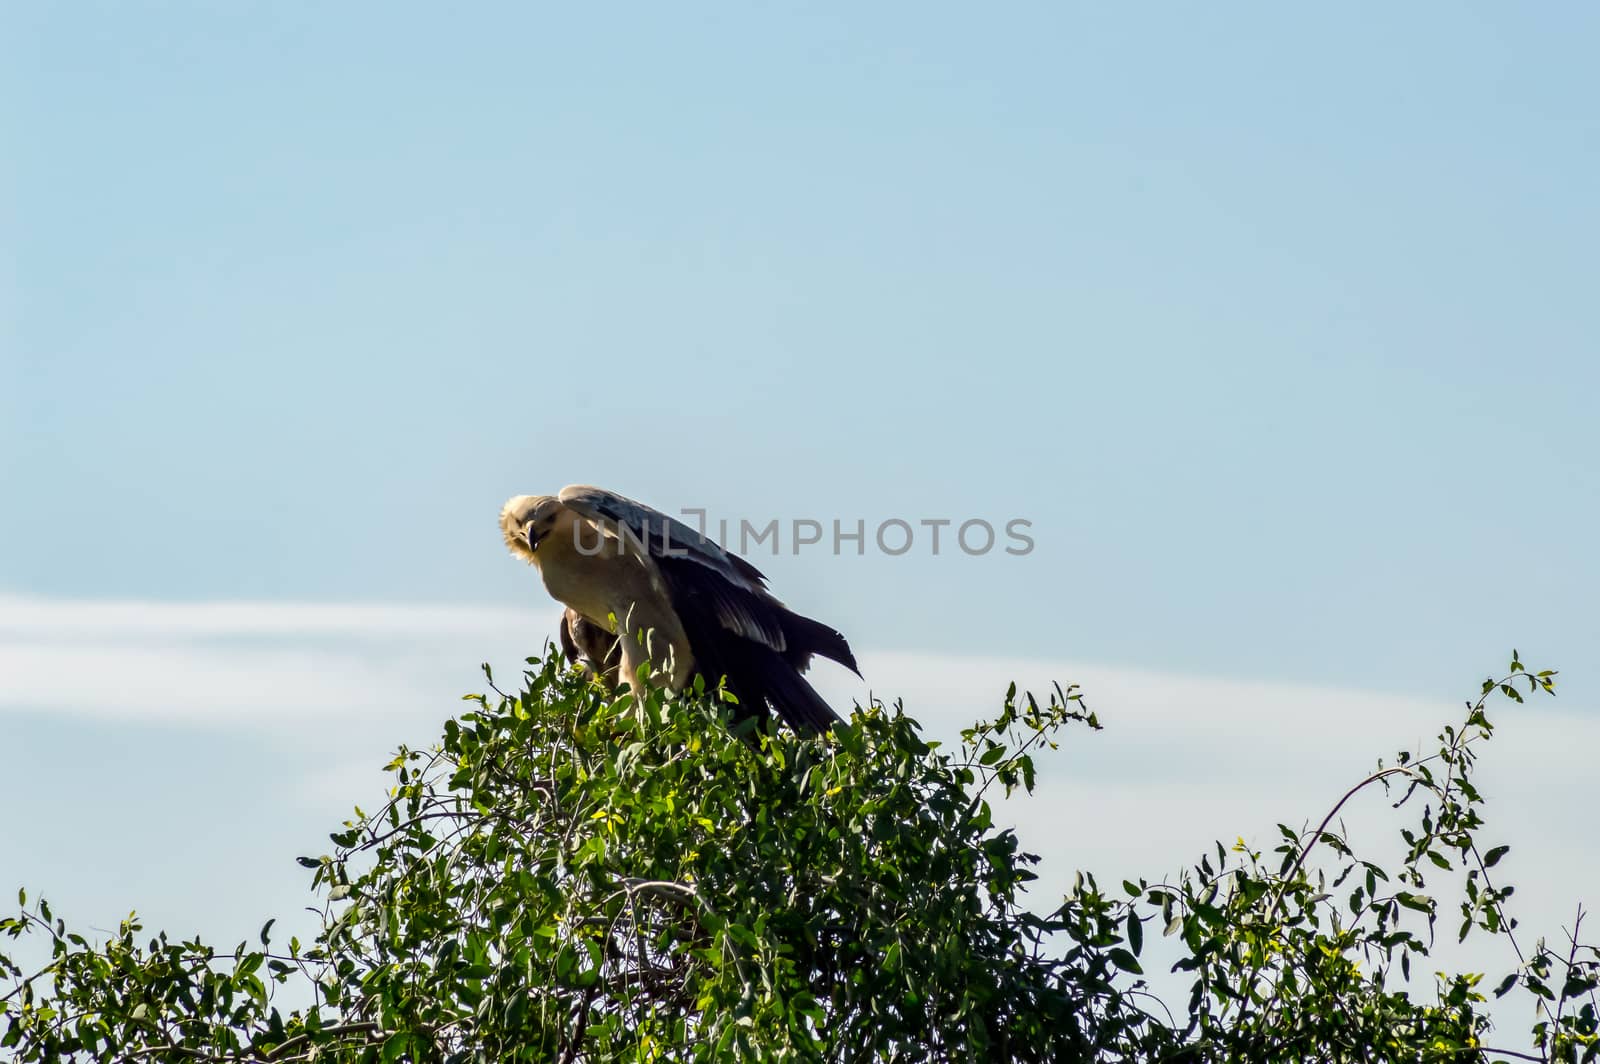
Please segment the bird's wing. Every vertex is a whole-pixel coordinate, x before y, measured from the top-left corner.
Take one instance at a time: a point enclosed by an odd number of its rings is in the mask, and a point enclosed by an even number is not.
[[[765,576],[758,569],[737,555],[726,552],[717,544],[683,523],[644,504],[601,488],[585,485],[573,485],[562,489],[558,496],[563,505],[583,517],[600,524],[603,531],[616,536],[618,527],[627,527],[636,539],[644,544],[652,556],[682,558],[718,572],[734,583],[747,584],[757,589],[765,587]]]
[[[626,528],[646,550],[645,564],[681,615],[687,609],[711,613],[721,628],[781,652],[788,648],[785,633],[777,612],[783,608],[765,589],[763,574],[743,559],[728,552],[683,523],[641,503],[597,487],[578,485],[564,488],[559,495],[562,504],[579,515],[600,525],[602,530],[621,539],[620,530]]]

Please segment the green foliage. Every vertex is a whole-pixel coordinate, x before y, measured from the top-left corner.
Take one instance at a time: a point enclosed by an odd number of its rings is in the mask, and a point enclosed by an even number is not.
[[[1035,786],[1034,755],[1075,722],[1098,728],[1076,689],[1057,689],[1044,704],[1011,688],[999,717],[964,732],[960,747],[946,753],[898,709],[875,704],[820,740],[729,725],[714,697],[608,696],[551,658],[532,665],[519,696],[479,697],[432,751],[400,750],[388,803],[343,825],[327,855],[302,859],[326,905],[317,941],[273,947],[270,921],[256,943],[221,953],[198,941],[147,940],[133,917],[101,944],[70,931],[42,900],[0,921],[0,935],[48,938],[50,963],[30,973],[0,953],[0,1047],[19,1061],[968,1061],[1334,1061],[1593,1060],[1600,1056],[1595,995],[1600,954],[1573,938],[1568,950],[1523,949],[1503,908],[1512,888],[1491,878],[1506,848],[1479,845],[1481,797],[1469,782],[1491,695],[1553,690],[1552,675],[1513,665],[1423,759],[1405,753],[1355,786],[1313,831],[1281,827],[1282,843],[1269,854],[1225,846],[1171,882],[1128,881],[1109,893],[1085,876],[1048,918],[1022,906],[1036,860],[992,820],[989,797]],[[1457,934],[1506,935],[1521,961],[1494,992],[1521,986],[1541,1002],[1530,1050],[1486,1050],[1485,992],[1479,975],[1440,976],[1428,1001],[1412,1000],[1409,975],[1427,956],[1444,904],[1427,883],[1445,870],[1465,869]],[[1363,858],[1332,824],[1357,791],[1392,785],[1413,816],[1402,829],[1407,855],[1391,870]],[[1173,1017],[1141,978],[1157,942],[1192,983],[1186,1011]]]

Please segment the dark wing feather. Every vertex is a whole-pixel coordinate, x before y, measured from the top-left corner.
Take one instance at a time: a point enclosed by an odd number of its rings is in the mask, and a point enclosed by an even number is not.
[[[813,654],[819,654],[848,668],[859,677],[861,674],[855,658],[844,636],[830,626],[782,608],[781,612],[787,647],[787,659],[798,670],[805,671]]]
[[[778,652],[788,650],[788,642],[781,615],[785,612],[769,594],[755,592],[712,575],[695,574],[695,593],[702,596],[724,629],[741,637],[759,642]]]
[[[842,636],[834,630],[789,611],[770,596],[730,584],[717,575],[678,559],[659,559],[657,564],[694,656],[694,667],[711,685],[723,680],[739,701],[738,718],[764,718],[773,711],[795,731],[807,734],[823,731],[841,719],[800,675],[815,652],[855,668],[854,658]],[[726,622],[730,613],[746,620],[755,632],[747,635]],[[774,630],[782,639],[766,638]]]

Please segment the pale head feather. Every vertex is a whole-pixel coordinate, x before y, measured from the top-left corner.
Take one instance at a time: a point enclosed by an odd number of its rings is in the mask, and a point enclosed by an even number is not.
[[[504,540],[511,553],[532,564],[536,561],[536,554],[529,547],[525,534],[526,527],[542,504],[557,502],[554,496],[517,495],[508,500],[500,512],[500,525]]]

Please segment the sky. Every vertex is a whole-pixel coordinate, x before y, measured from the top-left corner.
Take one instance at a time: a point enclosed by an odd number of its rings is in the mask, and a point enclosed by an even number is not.
[[[1600,128],[1593,5],[1031,5],[716,5],[584,10],[508,5],[206,4],[13,4],[0,47],[0,486],[0,775],[12,797],[0,874],[108,927],[133,906],[167,926],[239,937],[304,894],[298,866],[354,802],[382,791],[376,768],[399,741],[427,742],[488,660],[510,672],[552,632],[555,612],[533,573],[505,553],[493,521],[505,497],[595,482],[664,509],[780,527],[779,549],[750,553],[790,604],[843,630],[862,654],[866,685],[818,672],[831,698],[895,697],[944,735],[993,710],[1011,678],[1083,682],[1109,730],[1067,753],[1019,823],[1055,886],[1079,866],[1174,871],[1216,838],[1271,838],[1277,820],[1311,818],[1396,744],[1424,739],[1511,651],[1563,673],[1560,700],[1510,714],[1484,769],[1530,879],[1550,887],[1528,914],[1553,927],[1595,881],[1586,750],[1600,727],[1597,369]],[[863,552],[792,543],[795,520],[868,530]],[[968,520],[1002,530],[995,549],[968,555],[948,538]],[[914,532],[904,554],[879,549],[873,531],[898,520]],[[1009,521],[1024,521],[1032,549],[1006,554]]]

